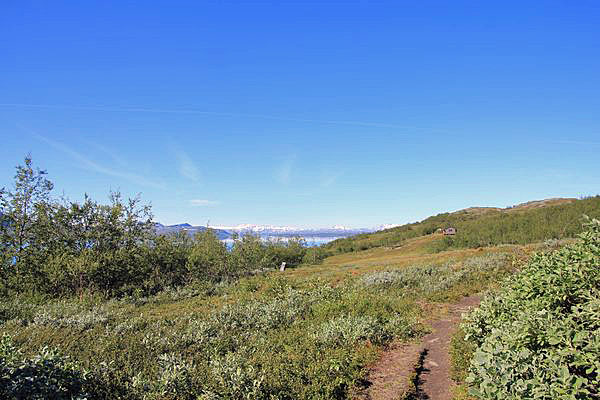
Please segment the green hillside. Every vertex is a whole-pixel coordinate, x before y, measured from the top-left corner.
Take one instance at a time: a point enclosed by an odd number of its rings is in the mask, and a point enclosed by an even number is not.
[[[422,221],[368,234],[363,234],[331,242],[324,247],[329,255],[364,250],[376,247],[393,247],[401,245],[407,239],[435,233],[439,228],[454,227],[458,229],[457,236],[445,238],[443,242],[437,242],[435,250],[441,250],[449,248],[473,248],[504,244],[524,244],[552,239],[560,239],[573,237],[582,230],[582,214],[594,218],[600,217],[600,195],[579,200],[571,199],[558,199],[527,203],[507,209],[489,208],[472,208],[450,213],[443,213],[428,218]]]

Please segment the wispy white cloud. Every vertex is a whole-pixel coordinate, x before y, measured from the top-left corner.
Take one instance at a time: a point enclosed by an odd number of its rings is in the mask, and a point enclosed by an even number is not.
[[[208,207],[221,205],[219,201],[208,200],[204,199],[193,199],[189,200],[190,205],[196,207]]]
[[[291,156],[282,162],[276,170],[275,173],[276,180],[282,184],[287,185],[291,182],[292,172],[295,160],[295,156]]]
[[[201,178],[201,174],[199,169],[196,165],[192,159],[187,153],[180,149],[174,149],[178,164],[178,168],[180,175],[196,183],[199,183]]]
[[[124,168],[117,170],[102,165],[88,158],[81,153],[64,144],[35,133],[33,133],[33,136],[54,148],[68,155],[80,164],[79,166],[97,173],[118,178],[124,179],[130,182],[138,185],[160,189],[165,189],[165,184],[160,182],[149,179],[142,175],[130,170],[128,171]]]
[[[328,187],[332,185],[336,182],[339,177],[343,175],[343,174],[344,173],[340,172],[327,171],[322,174],[320,182],[320,186],[324,187]]]
[[[115,165],[117,165],[122,168],[127,168],[128,164],[125,159],[121,157],[121,156],[111,149],[105,146],[98,143],[90,142],[86,142],[101,152],[110,157],[114,164]]]

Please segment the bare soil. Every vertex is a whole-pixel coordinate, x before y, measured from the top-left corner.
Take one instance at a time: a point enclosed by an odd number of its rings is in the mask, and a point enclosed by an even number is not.
[[[478,305],[481,299],[478,295],[465,297],[458,303],[448,305],[447,312],[441,319],[430,321],[432,332],[422,338],[421,342],[414,344],[396,344],[387,349],[369,371],[367,388],[356,395],[356,399],[371,400],[394,400],[398,399],[435,400],[450,400],[452,396],[452,389],[455,384],[450,377],[450,359],[449,354],[450,342],[463,313]]]

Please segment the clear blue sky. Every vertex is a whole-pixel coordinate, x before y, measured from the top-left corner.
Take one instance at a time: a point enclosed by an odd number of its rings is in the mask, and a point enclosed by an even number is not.
[[[161,222],[224,225],[246,223],[321,226],[340,224],[359,226],[415,221],[432,214],[476,205],[505,206],[529,200],[561,196],[577,197],[600,192],[600,2],[596,1],[473,1],[311,2],[151,1],[46,1],[4,0],[0,6],[0,186],[11,184],[15,166],[30,151],[36,164],[48,170],[58,192],[78,200],[86,193],[103,200],[112,188],[131,196],[137,193],[152,204],[156,219]]]

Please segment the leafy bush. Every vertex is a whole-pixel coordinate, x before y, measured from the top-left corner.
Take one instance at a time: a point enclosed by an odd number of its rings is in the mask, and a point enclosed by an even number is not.
[[[500,293],[486,297],[479,308],[470,314],[462,326],[466,339],[474,343],[477,348],[473,356],[467,381],[471,383],[471,392],[480,399],[515,398],[558,399],[587,399],[600,397],[600,300],[600,221],[592,220],[587,231],[580,235],[580,242],[550,253],[538,253],[521,272],[506,282],[506,286]]]
[[[238,274],[254,270],[272,269],[279,266],[274,254],[269,247],[275,247],[274,243],[272,244],[263,242],[259,236],[248,233],[235,239],[229,259],[232,270]]]
[[[435,300],[446,300],[451,297],[454,289],[465,287],[471,292],[492,279],[496,279],[509,273],[511,269],[510,258],[506,253],[496,253],[487,255],[469,258],[462,263],[450,263],[442,265],[433,265],[411,266],[399,270],[385,271],[364,275],[359,283],[368,287],[397,287],[423,295]]]
[[[218,278],[234,271],[227,271],[227,250],[225,244],[219,240],[215,234],[210,230],[197,233],[190,253],[187,262],[187,268],[192,278],[197,279],[218,280]]]
[[[25,357],[14,345],[10,336],[4,335],[0,340],[0,397],[4,399],[86,399],[88,395],[83,391],[86,379],[86,373],[79,368],[78,364],[54,351],[44,347],[36,356],[29,358]]]
[[[173,354],[163,354],[158,357],[157,363],[159,368],[155,379],[146,379],[138,374],[133,380],[132,387],[137,390],[145,393],[142,397],[146,400],[156,399],[197,399],[197,392],[193,381],[193,366],[191,362],[184,360]]]
[[[476,348],[475,344],[472,341],[466,340],[464,331],[459,328],[453,335],[451,339],[451,345],[449,351],[451,362],[451,376],[453,380],[459,383],[464,383],[467,376],[467,372],[474,352]]]
[[[287,240],[271,241],[267,242],[267,251],[273,259],[273,263],[278,267],[284,261],[288,267],[296,266],[304,262],[304,259],[308,251],[305,240],[299,237],[291,238]]]
[[[328,252],[321,246],[317,246],[315,247],[311,247],[306,249],[304,255],[302,259],[302,263],[307,264],[319,264],[328,256]]]
[[[368,341],[379,344],[383,343],[393,337],[390,333],[385,331],[384,326],[378,322],[375,318],[368,316],[358,316],[351,315],[347,316],[343,316],[324,322],[313,335],[314,339],[318,342],[323,343],[343,344],[354,343],[361,341]]]

